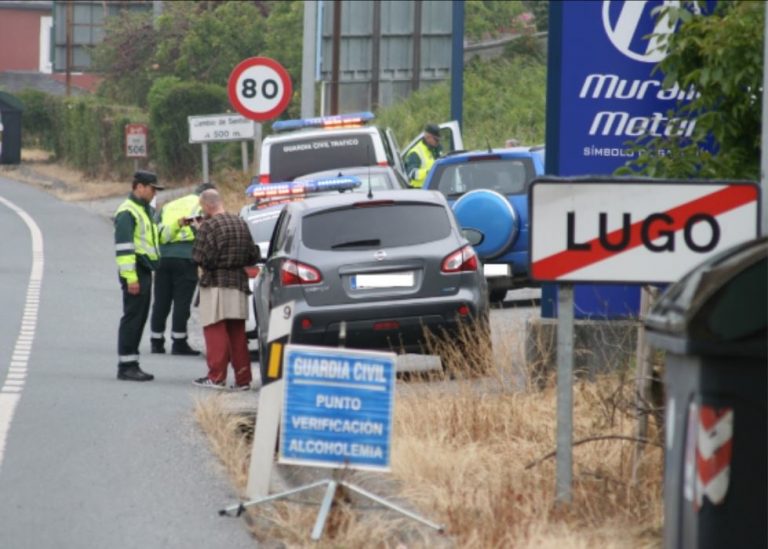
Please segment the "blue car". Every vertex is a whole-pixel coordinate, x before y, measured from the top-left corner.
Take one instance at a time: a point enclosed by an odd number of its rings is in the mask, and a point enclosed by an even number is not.
[[[452,207],[460,226],[465,229],[474,229],[481,234],[481,239],[474,247],[483,264],[485,276],[488,282],[490,302],[502,302],[509,289],[530,285],[529,272],[529,223],[528,190],[531,181],[544,173],[544,146],[534,147],[519,147],[454,153],[439,159],[435,162],[424,184],[424,189],[436,190],[445,195]]]

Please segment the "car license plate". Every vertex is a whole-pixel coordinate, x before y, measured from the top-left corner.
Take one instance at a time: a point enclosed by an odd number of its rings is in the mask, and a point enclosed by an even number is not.
[[[509,276],[510,272],[509,265],[505,264],[483,264],[483,272],[485,277],[504,277]]]
[[[352,289],[367,289],[390,288],[413,287],[415,278],[413,270],[407,272],[372,274],[359,274],[351,276],[350,284]]]

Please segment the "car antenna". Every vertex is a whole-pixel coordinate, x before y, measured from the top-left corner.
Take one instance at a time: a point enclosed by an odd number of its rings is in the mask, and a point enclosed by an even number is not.
[[[367,199],[373,199],[372,187],[371,182],[371,155],[370,144],[367,145],[368,165],[368,190]]]
[[[491,153],[493,152],[492,149],[490,142],[491,141],[487,138],[486,137],[486,142],[488,151],[486,152]]]

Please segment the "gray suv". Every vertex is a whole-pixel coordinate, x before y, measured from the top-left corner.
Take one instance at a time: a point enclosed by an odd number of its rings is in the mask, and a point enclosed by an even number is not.
[[[287,204],[278,218],[265,262],[256,280],[254,295],[263,377],[265,373],[265,353],[271,308],[294,301],[291,341],[295,343],[424,353],[425,329],[450,337],[459,333],[462,326],[478,319],[487,324],[488,308],[486,285],[476,253],[459,228],[445,198],[438,191],[394,190],[372,194],[352,193],[318,196]]]

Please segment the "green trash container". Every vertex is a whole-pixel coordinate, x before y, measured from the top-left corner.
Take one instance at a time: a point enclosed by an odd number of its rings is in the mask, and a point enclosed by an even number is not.
[[[666,548],[767,548],[768,544],[768,381],[768,238],[763,237],[725,251],[702,264],[667,289],[648,315],[646,322],[649,344],[666,351],[666,402],[664,496],[665,505],[664,544]]]

